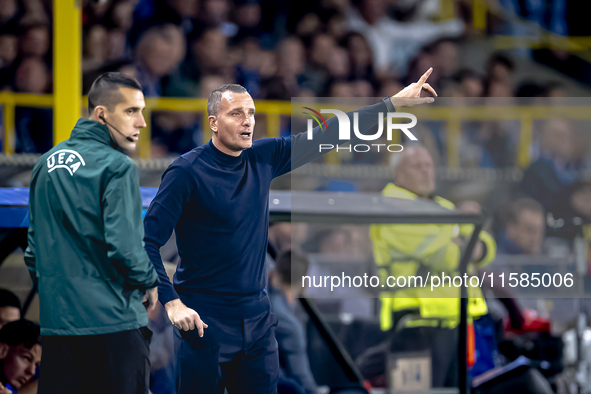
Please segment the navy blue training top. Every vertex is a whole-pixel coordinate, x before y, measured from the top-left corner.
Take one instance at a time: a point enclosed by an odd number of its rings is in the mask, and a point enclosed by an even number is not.
[[[284,138],[267,138],[254,141],[252,147],[243,151],[236,157],[221,152],[210,142],[194,149],[175,160],[163,174],[160,187],[145,216],[145,248],[159,275],[159,299],[163,305],[177,298],[203,316],[227,318],[243,318],[255,316],[269,309],[269,301],[265,290],[266,282],[265,259],[269,218],[269,188],[272,180],[322,155],[319,151],[319,143],[338,144],[346,141],[339,141],[337,117],[327,120],[328,131],[315,127],[313,139],[308,141],[306,132]],[[169,279],[162,262],[159,249],[171,236],[173,229],[176,230],[176,240],[180,258],[174,278],[174,288]],[[360,130],[365,130],[377,124],[379,111],[386,116],[388,109],[384,101],[358,110]],[[347,114],[352,121],[352,112]]]

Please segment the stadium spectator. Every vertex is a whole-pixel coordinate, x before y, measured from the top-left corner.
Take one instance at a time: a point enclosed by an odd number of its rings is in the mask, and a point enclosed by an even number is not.
[[[26,57],[30,56],[31,57],[45,58],[50,54],[49,50],[51,46],[49,25],[44,24],[35,24],[24,29],[19,38],[20,50],[20,55]]]
[[[371,80],[375,80],[374,63],[374,57],[372,49],[366,39],[361,33],[354,31],[347,33],[343,39],[342,45],[347,49],[350,58],[351,70],[350,77]]]
[[[19,5],[17,0],[5,0],[0,3],[0,28],[12,24],[14,25],[16,21],[15,22],[19,9]]]
[[[402,75],[406,74],[408,61],[419,52],[421,46],[444,35],[458,36],[464,32],[464,25],[461,21],[456,19],[438,24],[427,22],[411,22],[401,23],[393,20],[387,16],[385,0],[359,0],[357,7],[348,9],[347,18],[349,28],[363,33],[373,49],[375,67],[378,76],[391,74]]]
[[[486,77],[489,83],[499,83],[506,86],[512,86],[515,72],[515,63],[511,58],[501,53],[493,53],[487,61],[486,70]]]
[[[588,181],[576,181],[564,191],[563,196],[557,200],[557,204],[549,209],[547,213],[546,220],[547,227],[546,234],[547,237],[558,237],[567,240],[571,246],[577,235],[589,235],[583,231],[583,225],[590,222],[591,218],[591,183]]]
[[[16,107],[15,112],[16,144],[15,151],[18,153],[43,153],[50,149],[53,145],[52,129],[53,115],[52,109],[44,108]],[[29,57],[22,60],[16,70],[14,82],[15,91],[24,93],[41,94],[48,93],[51,78],[45,62],[39,58]]]
[[[463,97],[483,97],[485,89],[484,84],[484,80],[482,76],[477,72],[471,69],[462,69],[457,72],[454,77],[458,83],[461,89]]]
[[[0,34],[0,69],[6,69],[12,65],[16,58],[18,53],[18,40],[17,36],[8,32],[4,32]]]
[[[514,255],[519,254],[529,254],[533,255],[541,253],[544,239],[545,229],[545,222],[544,209],[541,204],[531,198],[523,197],[515,200],[509,203],[501,214],[502,225],[503,227],[497,238],[497,244],[499,253],[510,254]]]
[[[23,319],[9,323],[3,326],[0,330],[0,393],[4,394],[12,392],[4,389],[12,390],[14,392],[24,386],[32,380],[40,363],[42,350],[39,325],[27,320]]]
[[[83,48],[83,52],[82,67],[85,72],[95,69],[103,65],[106,59],[107,46],[107,31],[103,25],[93,25],[88,30],[83,36],[84,43]]]
[[[297,96],[303,81],[303,75],[305,68],[305,49],[301,40],[295,36],[294,36],[283,39],[278,45],[277,54],[278,68],[277,73],[291,98]]]
[[[310,88],[315,92],[317,96],[321,96],[324,88],[329,78],[329,64],[332,60],[330,56],[336,44],[333,38],[326,34],[318,34],[312,38],[311,45],[308,52],[308,60],[306,68],[304,72],[304,78],[306,86]]]
[[[148,97],[161,96],[164,94],[166,88],[164,77],[175,71],[184,57],[185,45],[185,39],[178,28],[171,24],[154,27],[145,32],[140,39],[137,48],[137,78],[143,88],[144,95]]]
[[[14,63],[18,53],[18,40],[17,35],[9,31],[0,32],[0,90],[10,90]]]
[[[398,351],[416,351],[430,349],[432,358],[432,387],[457,387],[457,366],[456,328],[459,321],[459,310],[458,305],[459,289],[443,288],[439,291],[425,291],[419,287],[410,286],[387,294],[383,293],[380,298],[382,306],[380,320],[382,331],[391,330],[391,339],[386,343],[370,349],[359,357],[360,368],[368,379],[377,378],[385,373],[385,360],[388,349]],[[370,234],[373,243],[374,257],[383,282],[390,275],[395,277],[442,272],[457,272],[461,248],[472,231],[472,226],[400,224],[371,225]],[[404,148],[395,171],[395,184],[389,183],[382,192],[384,196],[412,200],[430,200],[451,211],[455,208],[453,203],[433,194],[435,187],[435,175],[433,161],[429,153],[425,148],[417,145]],[[487,232],[480,232],[480,246],[472,253],[472,262],[478,267],[484,267],[494,259],[496,248],[493,238]],[[468,308],[469,315],[475,319],[487,313],[487,306],[478,288],[469,288],[471,301]],[[432,298],[434,296],[449,298]],[[375,363],[381,365],[377,369]]]
[[[263,48],[268,49],[272,48],[275,43],[275,36],[267,32],[263,25],[262,16],[262,6],[259,0],[239,0],[234,13],[238,30],[233,39],[237,42],[249,37],[258,40]]]
[[[0,329],[5,325],[13,321],[19,320],[21,317],[21,305],[20,301],[17,296],[13,293],[5,289],[0,289]]]
[[[570,185],[576,180],[577,172],[573,162],[573,155],[575,146],[571,122],[566,120],[550,119],[545,124],[540,143],[540,157],[526,169],[519,185],[520,191],[541,203],[546,211],[557,204],[565,188]]]

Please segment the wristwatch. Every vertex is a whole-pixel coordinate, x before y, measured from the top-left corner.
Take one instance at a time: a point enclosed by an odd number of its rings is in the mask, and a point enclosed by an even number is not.
[[[387,108],[388,112],[396,112],[395,108],[391,100],[390,96],[386,96],[380,101],[384,102]]]

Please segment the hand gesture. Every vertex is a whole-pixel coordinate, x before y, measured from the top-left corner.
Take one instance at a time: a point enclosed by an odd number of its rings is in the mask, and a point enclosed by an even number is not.
[[[424,90],[431,92],[434,96],[438,96],[436,92],[426,81],[433,71],[433,68],[429,68],[420,78],[418,82],[412,83],[399,92],[395,95],[391,97],[392,102],[395,108],[410,106],[427,103],[431,103],[435,100],[431,97],[420,98],[420,93]]]
[[[197,327],[200,338],[204,336],[204,329],[208,327],[200,318],[199,314],[194,310],[189,308],[182,303],[180,299],[175,299],[165,304],[165,309],[172,324],[179,329],[185,331],[193,330]]]
[[[7,388],[0,382],[0,394],[12,394],[12,391]]]

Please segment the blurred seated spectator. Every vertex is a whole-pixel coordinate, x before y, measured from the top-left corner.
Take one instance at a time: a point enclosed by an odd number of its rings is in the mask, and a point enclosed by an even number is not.
[[[419,21],[415,22],[399,22],[387,17],[387,2],[383,0],[359,0],[356,7],[349,8],[347,15],[348,26],[352,30],[356,30],[364,34],[373,49],[375,67],[378,76],[391,74],[402,75],[406,74],[408,61],[419,52],[421,46],[444,35],[458,36],[464,32],[464,23],[457,18],[443,23],[436,23]]]
[[[356,31],[350,31],[343,37],[341,45],[347,50],[350,61],[350,78],[356,78],[367,79],[373,81],[376,77],[374,70],[374,57],[372,49],[364,35]]]
[[[454,78],[460,86],[463,96],[464,97],[484,97],[484,78],[477,72],[471,69],[462,69],[457,72],[454,76]]]
[[[508,203],[501,214],[502,228],[498,235],[497,244],[499,254],[500,253],[515,255],[520,254],[528,254],[532,255],[541,254],[545,231],[544,208],[537,201],[527,197],[522,197]]]
[[[324,87],[330,76],[329,69],[329,65],[333,60],[331,56],[336,45],[334,39],[330,36],[326,34],[318,34],[312,38],[312,42],[308,51],[308,60],[304,74],[304,78],[306,86],[315,91],[318,96],[321,96]]]
[[[274,269],[270,273],[270,299],[274,313],[278,320],[276,331],[276,337],[278,344],[280,365],[285,375],[294,384],[300,387],[302,393],[311,394],[317,391],[318,387],[311,372],[307,352],[305,332],[302,324],[295,315],[295,299],[303,294],[303,283],[301,279],[308,271],[309,262],[304,256],[292,251],[286,251],[277,258]]]
[[[84,72],[95,69],[96,68],[102,66],[105,61],[106,48],[107,44],[107,30],[101,25],[93,25],[83,34],[83,52],[82,67]]]
[[[489,83],[499,83],[508,86],[513,86],[513,81],[515,70],[515,63],[510,57],[499,52],[495,52],[488,59],[486,67],[486,78]]]
[[[185,38],[180,29],[174,25],[169,24],[151,28],[144,33],[140,39],[136,51],[136,58],[137,78],[142,86],[144,95],[147,97],[163,96],[165,94],[166,82],[163,78],[174,72],[179,66],[185,55]]]
[[[12,33],[10,30],[4,31],[0,30],[0,90],[5,90],[10,88],[12,77],[14,63],[18,53],[18,40],[17,35]]]
[[[51,48],[50,26],[46,24],[39,23],[25,27],[22,31],[19,37],[19,46],[20,44],[19,54],[24,57],[36,57],[41,58],[47,61],[51,58],[50,48]]]
[[[19,13],[19,5],[17,0],[5,0],[0,3],[0,27],[4,27],[8,25],[15,25],[17,16]]]
[[[292,36],[284,39],[278,44],[277,51],[277,56],[278,68],[277,73],[291,98],[297,96],[303,82],[303,74],[305,70],[305,49],[303,43],[298,37]]]
[[[53,137],[52,133],[53,125],[53,113],[51,108],[16,107],[15,112],[16,146],[15,153],[43,153],[50,149],[53,145]],[[45,62],[39,58],[31,57],[23,59],[18,66],[15,74],[14,85],[16,92],[36,94],[44,94],[48,93],[50,85],[50,74]]]
[[[301,250],[303,244],[306,240],[308,233],[308,225],[305,223],[278,222],[270,226],[268,236],[268,241],[276,256],[275,257],[285,252],[292,250],[296,251]]]
[[[570,122],[566,120],[550,119],[545,124],[540,144],[540,157],[526,169],[519,185],[520,191],[541,203],[546,211],[558,204],[566,188],[576,180],[577,172],[573,162],[575,149],[573,141],[573,134]]]
[[[40,332],[40,326],[28,320],[22,319],[5,325],[0,331],[0,393],[4,394],[1,390],[2,385],[14,393],[33,379],[40,363],[42,350]]]
[[[241,0],[236,1],[235,18],[238,30],[234,38],[238,42],[248,37],[257,39],[263,48],[268,49],[272,48],[274,44],[274,35],[270,34],[264,29],[262,21],[262,8],[260,0]]]
[[[5,289],[0,289],[0,329],[5,325],[13,321],[19,320],[21,317],[21,305],[20,301],[16,295],[10,291]]]
[[[192,112],[166,111],[159,111],[153,115],[152,144],[152,157],[166,157],[171,155],[176,156],[183,154],[198,146],[203,144],[203,135],[198,118],[197,114]]]
[[[143,33],[150,28],[154,26],[170,23],[182,27],[184,35],[193,34],[197,28],[196,23],[196,19],[199,12],[199,0],[139,0],[133,12],[133,25],[129,33],[129,41],[131,46],[135,47]]]
[[[567,240],[571,245],[577,235],[583,235],[583,225],[591,223],[591,182],[587,181],[577,181],[565,190],[562,198],[559,199],[556,205],[550,208],[547,214],[547,224],[546,237],[557,237]]]

